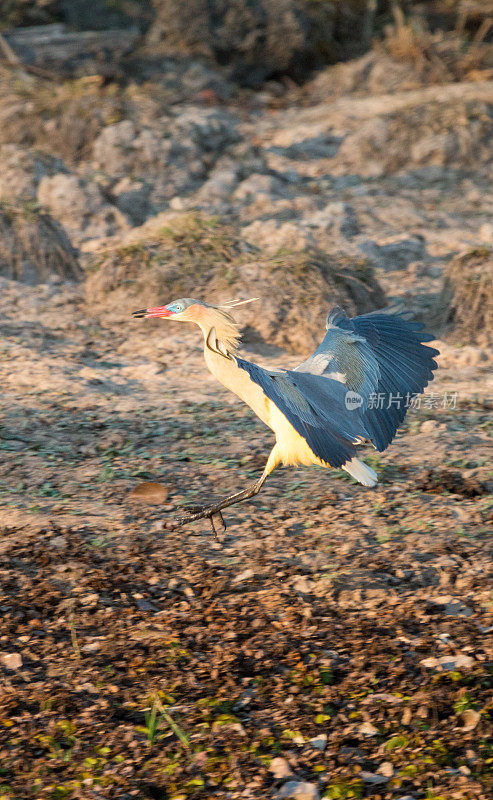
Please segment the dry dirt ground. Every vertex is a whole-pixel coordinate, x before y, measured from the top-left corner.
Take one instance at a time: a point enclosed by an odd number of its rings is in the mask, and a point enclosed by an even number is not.
[[[32,287],[16,281],[5,236],[0,250],[0,800],[149,800],[258,800],[293,797],[297,800],[487,800],[491,795],[491,539],[491,356],[481,342],[432,327],[444,268],[459,252],[489,252],[493,242],[493,70],[478,68],[461,84],[447,72],[440,86],[417,74],[411,63],[373,52],[355,62],[325,70],[302,88],[272,82],[256,93],[237,92],[207,66],[164,60],[151,78],[121,85],[93,76],[57,83],[3,67],[0,73],[0,201],[5,231],[23,214],[22,241],[42,208],[77,252],[82,274],[107,247],[134,247],[154,224],[169,225],[169,213],[206,214],[238,228],[247,258],[315,248],[334,257],[372,266],[389,303],[401,299],[441,337],[438,376],[385,454],[366,454],[381,480],[374,490],[357,485],[341,472],[311,468],[276,471],[256,500],[227,511],[228,528],[216,542],[203,522],[174,531],[170,525],[183,503],[237,491],[259,475],[272,443],[272,433],[205,371],[198,332],[159,321],[132,320],[125,278],[97,309],[85,288],[55,280]],[[302,358],[258,343],[245,354],[262,363],[291,366]],[[135,489],[151,481],[158,504],[147,503]],[[304,336],[309,303],[297,311],[296,329]],[[245,306],[237,318],[254,328],[255,306]]]
[[[487,538],[491,529],[487,437],[490,420],[481,351],[438,343],[444,352],[433,396],[426,394],[387,453],[367,457],[380,474],[380,485],[367,490],[336,471],[285,469],[273,475],[257,499],[227,512],[228,529],[216,542],[202,522],[176,531],[166,528],[183,501],[233,491],[258,475],[272,441],[270,432],[208,375],[202,362],[198,332],[153,321],[91,317],[79,290],[58,283],[34,288],[3,280],[0,358],[2,396],[0,440],[1,613],[0,797],[5,798],[259,798],[278,797],[487,799],[492,754],[487,732],[492,706],[488,689],[492,612]],[[161,505],[151,505],[131,496],[132,489],[148,480],[162,485]],[[294,364],[293,355],[247,352],[248,357],[270,363]],[[457,393],[457,407],[443,407],[444,392]]]

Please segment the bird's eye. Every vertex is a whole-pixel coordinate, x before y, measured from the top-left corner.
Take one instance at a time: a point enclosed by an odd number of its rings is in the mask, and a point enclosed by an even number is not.
[[[175,307],[174,306],[176,312],[180,312],[184,310],[184,308],[182,304],[176,304]]]

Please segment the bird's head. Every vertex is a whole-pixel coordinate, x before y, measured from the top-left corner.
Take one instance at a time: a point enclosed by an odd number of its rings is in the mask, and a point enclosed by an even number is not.
[[[191,298],[181,298],[166,305],[158,307],[143,309],[133,312],[132,316],[135,318],[165,318],[177,321],[200,323],[205,309],[210,308],[210,306],[202,301]]]
[[[205,320],[216,312],[231,319],[229,311],[239,305],[244,305],[260,298],[251,298],[247,300],[237,300],[217,306],[209,304],[203,301],[191,298],[181,298],[166,305],[158,307],[143,309],[133,312],[132,316],[135,318],[165,318],[177,321],[192,322],[201,325]]]
[[[192,322],[200,327],[207,342],[210,331],[214,330],[216,340],[223,342],[228,353],[236,352],[240,337],[240,332],[237,324],[228,312],[238,305],[243,305],[259,298],[252,298],[248,300],[235,300],[221,306],[214,306],[202,301],[190,298],[181,298],[163,306],[138,310],[132,314],[134,318],[163,318],[183,322]]]

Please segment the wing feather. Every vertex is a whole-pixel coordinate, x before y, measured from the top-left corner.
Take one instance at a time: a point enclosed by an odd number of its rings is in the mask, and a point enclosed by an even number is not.
[[[329,313],[329,319],[336,319],[339,326],[345,330],[353,331],[367,339],[375,355],[380,371],[380,378],[376,388],[377,402],[373,404],[369,403],[364,415],[365,424],[371,432],[374,445],[378,450],[383,451],[393,439],[408,410],[406,399],[408,395],[421,393],[433,378],[437,365],[434,356],[438,355],[439,351],[423,343],[433,340],[432,336],[424,331],[421,323],[408,321],[401,316],[382,314],[370,314],[349,319],[339,311]],[[379,396],[383,396],[383,408],[379,407]]]
[[[330,466],[340,467],[356,456],[356,444],[369,437],[363,423],[361,408],[349,412],[345,405],[346,387],[342,384],[323,376],[286,371],[269,371],[257,365],[237,357],[236,362],[238,366],[246,371],[252,380],[261,387],[265,394],[285,416],[298,433],[303,437],[315,455]]]

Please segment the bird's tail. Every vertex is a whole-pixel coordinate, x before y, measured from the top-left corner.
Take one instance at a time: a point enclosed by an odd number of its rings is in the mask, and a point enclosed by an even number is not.
[[[375,471],[368,465],[359,459],[355,457],[341,467],[360,483],[366,486],[375,486],[378,481],[378,477]]]

